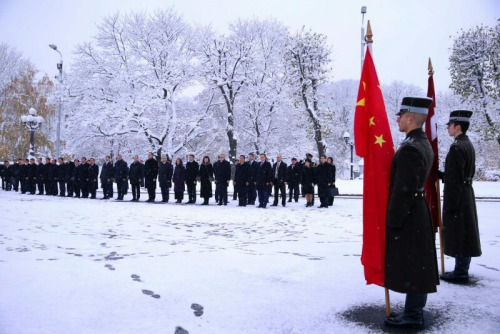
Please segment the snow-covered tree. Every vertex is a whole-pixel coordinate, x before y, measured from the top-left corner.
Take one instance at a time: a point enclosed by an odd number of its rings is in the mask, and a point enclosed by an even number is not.
[[[466,31],[462,30],[454,39],[449,59],[450,63],[450,72],[452,80],[450,87],[455,93],[461,96],[464,102],[468,102],[476,113],[475,121],[480,122],[484,140],[496,139],[500,145],[500,91],[499,84],[500,76],[499,55],[500,21],[493,29],[482,25],[472,28]]]
[[[285,54],[291,73],[290,83],[300,102],[301,102],[310,122],[314,140],[319,155],[326,154],[327,145],[324,139],[325,135],[323,112],[320,107],[323,101],[319,101],[324,97],[319,92],[319,88],[327,81],[330,70],[330,59],[331,51],[326,41],[326,36],[321,34],[312,32],[303,28],[290,38],[288,42],[286,54]]]
[[[143,13],[124,15],[117,14],[106,17],[98,27],[98,32],[93,41],[81,44],[76,49],[76,59],[73,72],[68,75],[72,107],[69,115],[70,125],[67,130],[74,137],[73,145],[68,147],[68,152],[75,152],[84,145],[87,149],[97,146],[103,146],[110,152],[118,152],[124,149],[123,145],[117,146],[123,140],[116,140],[119,136],[135,150],[153,151],[159,155],[165,153],[171,156],[181,151],[186,145],[186,141],[199,134],[199,124],[211,109],[209,105],[195,106],[203,112],[187,112],[178,108],[178,93],[191,85],[195,75],[196,48],[198,41],[196,32],[172,9],[155,11],[152,15]],[[208,98],[199,101],[211,103],[214,99]]]

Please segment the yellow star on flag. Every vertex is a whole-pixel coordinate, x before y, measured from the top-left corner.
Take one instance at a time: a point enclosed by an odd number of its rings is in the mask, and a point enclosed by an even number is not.
[[[379,135],[381,136],[376,136],[375,134],[376,142],[375,140],[374,144],[379,144],[381,148],[384,145],[382,144],[386,142],[383,138],[383,134]]]
[[[365,106],[365,98],[363,98],[357,102],[356,106]]]
[[[363,81],[362,80],[363,87],[366,92],[366,83]]]
[[[374,118],[374,116],[370,118],[369,121],[369,127],[372,127],[370,126],[375,125]]]

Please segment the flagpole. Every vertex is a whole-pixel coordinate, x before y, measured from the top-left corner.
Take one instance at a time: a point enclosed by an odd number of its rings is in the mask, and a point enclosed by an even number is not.
[[[441,269],[441,274],[444,275],[445,273],[444,257],[443,236],[442,230],[443,226],[442,227],[441,205],[441,204],[440,181],[438,177],[436,180],[437,199],[438,223],[439,231],[440,247]],[[429,58],[428,67],[428,74],[429,76],[433,76],[434,70],[433,71],[433,67],[430,56]]]
[[[373,42],[373,33],[371,28],[370,19],[369,21],[368,19],[367,24],[366,43],[367,47],[370,51],[370,53],[373,58],[373,50],[372,46]],[[391,313],[389,289],[385,287],[384,286],[385,292],[385,301],[386,317],[389,318]]]

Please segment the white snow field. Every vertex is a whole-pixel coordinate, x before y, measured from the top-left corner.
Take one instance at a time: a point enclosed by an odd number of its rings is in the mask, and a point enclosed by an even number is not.
[[[389,331],[384,328],[384,290],[378,286],[366,285],[360,260],[362,225],[362,199],[339,197],[330,209],[305,208],[303,199],[284,207],[258,209],[254,207],[238,208],[233,200],[227,207],[137,203],[123,202],[38,196],[0,191],[0,334],[119,333],[260,333],[360,333]],[[426,311],[426,333],[499,333],[500,326],[500,227],[498,223],[500,183],[479,183],[474,184],[477,197],[498,197],[477,202],[483,251],[483,255],[472,260],[470,272],[473,276],[471,285],[452,285],[442,281],[437,293],[429,295]],[[361,182],[338,182],[341,192],[360,194]],[[391,305],[396,310],[402,308],[404,295],[391,292]],[[447,269],[452,269],[453,259],[446,258]]]

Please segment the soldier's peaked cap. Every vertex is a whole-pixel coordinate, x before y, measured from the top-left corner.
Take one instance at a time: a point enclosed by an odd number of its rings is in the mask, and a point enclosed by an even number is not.
[[[418,114],[422,114],[426,115],[428,114],[428,110],[431,105],[433,101],[431,98],[425,97],[404,97],[401,104],[400,111],[396,114],[399,116],[406,112],[410,112]]]
[[[468,110],[454,110],[456,111],[452,111],[450,114],[449,120],[447,124],[448,125],[453,122],[464,122],[469,123],[470,121],[470,117],[472,116],[473,112]]]

